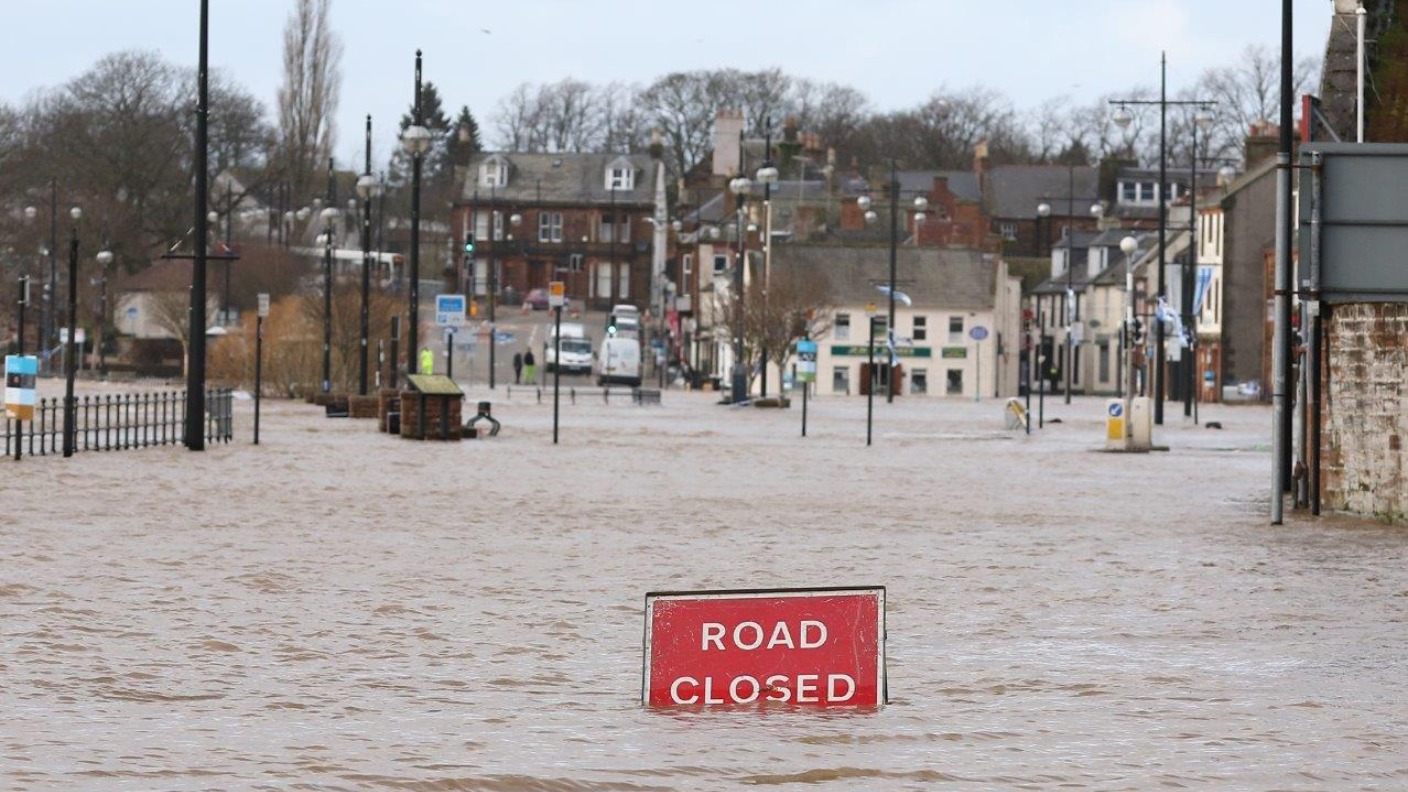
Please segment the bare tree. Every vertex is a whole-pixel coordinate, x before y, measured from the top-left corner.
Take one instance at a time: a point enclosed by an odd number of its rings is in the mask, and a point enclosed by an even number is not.
[[[830,318],[834,312],[831,280],[825,273],[778,268],[765,278],[762,273],[755,273],[744,298],[744,324],[750,371],[761,361],[764,351],[769,361],[785,371],[799,339],[821,336],[830,329]],[[730,305],[728,316],[735,316]]]
[[[284,81],[278,92],[279,111],[279,158],[286,177],[301,200],[313,191],[315,178],[336,144],[334,120],[339,98],[342,45],[330,26],[331,0],[295,0],[296,5],[285,26],[283,59]]]

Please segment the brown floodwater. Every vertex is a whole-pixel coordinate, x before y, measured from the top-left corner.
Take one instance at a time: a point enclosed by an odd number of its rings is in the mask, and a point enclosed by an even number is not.
[[[1028,436],[1004,430],[1000,401],[903,400],[875,405],[874,444],[867,449],[865,399],[823,399],[808,406],[808,438],[800,437],[801,411],[719,407],[708,394],[667,393],[660,408],[583,398],[561,407],[561,444],[552,445],[552,405],[500,387],[491,397],[505,429],[492,440],[421,444],[377,434],[373,422],[331,419],[304,403],[265,401],[260,446],[250,444],[251,402],[238,403],[237,441],[198,453],[162,448],[0,462],[0,787],[17,790],[703,790],[751,787],[821,790],[994,789],[1403,790],[1408,777],[1408,530],[1340,517],[1310,518],[1288,509],[1285,526],[1269,526],[1270,412],[1265,407],[1202,406],[1222,430],[1187,424],[1175,406],[1154,439],[1169,450],[1141,455],[1103,454],[1102,399],[1046,400],[1046,426]],[[644,594],[650,590],[885,585],[890,705],[872,713],[748,707],[729,711],[649,711],[640,706]]]

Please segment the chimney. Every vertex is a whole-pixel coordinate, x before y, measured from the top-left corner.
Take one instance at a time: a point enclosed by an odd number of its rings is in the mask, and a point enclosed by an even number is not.
[[[1279,126],[1268,121],[1263,120],[1252,123],[1245,141],[1245,167],[1250,170],[1262,161],[1276,156],[1279,151]]]
[[[739,172],[740,163],[739,141],[744,128],[743,112],[739,110],[720,109],[717,114],[715,129],[712,174],[717,177],[732,177]]]

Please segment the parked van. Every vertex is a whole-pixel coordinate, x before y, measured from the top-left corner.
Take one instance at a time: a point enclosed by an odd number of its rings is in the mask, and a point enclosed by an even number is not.
[[[639,387],[641,383],[641,364],[639,339],[631,335],[608,335],[602,342],[597,356],[596,365],[597,385],[602,386],[613,384],[623,384],[632,387]]]
[[[618,304],[612,306],[607,323],[607,334],[612,335],[628,335],[640,338],[641,320],[639,309],[635,306],[627,304]]]
[[[561,371],[568,373],[590,373],[593,366],[593,349],[591,341],[581,323],[561,323]],[[548,336],[544,344],[543,358],[545,370],[551,372],[558,369],[557,327],[549,324]]]

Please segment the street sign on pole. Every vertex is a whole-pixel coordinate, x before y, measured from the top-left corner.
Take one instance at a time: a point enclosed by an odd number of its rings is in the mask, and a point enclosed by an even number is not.
[[[549,285],[549,308],[558,308],[564,306],[565,302],[565,282],[561,281],[552,281]]]
[[[466,304],[466,297],[461,294],[442,295],[436,296],[436,324],[443,327],[463,325],[465,320]]]

